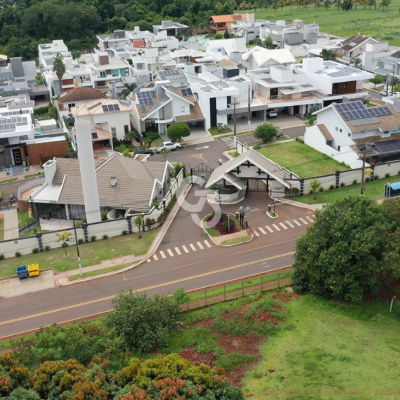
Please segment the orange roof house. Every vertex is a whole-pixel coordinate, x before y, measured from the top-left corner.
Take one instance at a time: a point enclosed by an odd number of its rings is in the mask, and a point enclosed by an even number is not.
[[[209,20],[209,29],[215,32],[224,31],[227,29],[230,30],[232,24],[238,21],[245,21],[246,19],[246,14],[233,14],[229,15],[221,15],[211,16]]]
[[[144,48],[146,47],[145,42],[144,40],[133,40],[133,47],[136,48]]]

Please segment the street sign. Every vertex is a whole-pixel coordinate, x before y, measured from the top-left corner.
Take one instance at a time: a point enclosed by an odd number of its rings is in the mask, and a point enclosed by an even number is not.
[[[248,206],[244,208],[246,209],[243,210],[243,215],[245,215],[250,209],[250,207]]]

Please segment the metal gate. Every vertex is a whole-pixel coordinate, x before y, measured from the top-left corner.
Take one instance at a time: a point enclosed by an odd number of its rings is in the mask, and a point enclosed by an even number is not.
[[[256,179],[248,179],[248,192],[267,192],[268,190],[267,180],[255,178]]]
[[[211,174],[214,170],[203,163],[202,163],[197,166],[193,168],[191,168],[192,183],[194,183],[194,177],[200,177],[204,179],[206,181],[210,178]]]

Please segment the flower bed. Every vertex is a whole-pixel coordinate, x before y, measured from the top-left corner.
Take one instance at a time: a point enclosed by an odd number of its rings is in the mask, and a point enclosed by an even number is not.
[[[203,225],[207,232],[212,236],[219,236],[233,233],[241,231],[240,223],[231,213],[229,216],[229,231],[228,228],[228,214],[222,214],[218,222],[213,226],[208,225],[211,223],[214,217],[214,212],[205,217]]]

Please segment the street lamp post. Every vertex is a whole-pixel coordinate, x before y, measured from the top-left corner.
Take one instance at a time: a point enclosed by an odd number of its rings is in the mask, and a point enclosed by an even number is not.
[[[372,150],[375,146],[375,144],[365,144],[360,149],[362,157],[363,165],[362,165],[361,184],[360,194],[362,195],[364,191],[364,183],[365,167],[365,163],[366,153],[372,151]]]
[[[75,239],[76,248],[77,252],[79,268],[81,277],[83,276],[82,269],[80,254],[78,242],[77,238],[77,234],[75,224],[75,220],[73,220],[73,224]]]

